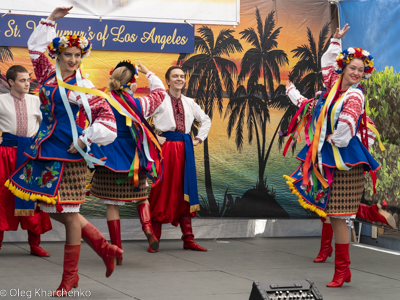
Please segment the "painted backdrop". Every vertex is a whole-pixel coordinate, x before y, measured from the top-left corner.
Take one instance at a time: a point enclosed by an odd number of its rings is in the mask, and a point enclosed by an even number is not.
[[[284,85],[289,77],[306,96],[312,96],[321,86],[320,57],[327,47],[331,33],[330,4],[325,0],[279,0],[242,0],[240,10],[240,24],[236,26],[195,25],[195,52],[191,54],[154,53],[119,51],[93,51],[90,57],[84,60],[85,71],[96,87],[102,89],[106,88],[110,69],[123,59],[130,59],[135,62],[140,61],[162,79],[168,66],[179,64],[183,67],[187,75],[186,94],[195,99],[212,118],[212,126],[208,140],[195,148],[199,191],[201,200],[200,217],[211,216],[273,218],[307,218],[315,216],[301,208],[296,199],[290,192],[282,176],[291,173],[298,164],[294,156],[283,157],[278,131],[286,128],[296,110],[284,94]],[[8,92],[4,78],[5,71],[13,64],[21,64],[33,71],[27,49],[22,47],[2,47],[0,52],[2,81],[1,92]],[[105,207],[96,199],[90,197],[83,207],[83,215],[105,217]],[[142,75],[138,81],[138,94],[145,94],[149,92],[147,80]],[[134,205],[127,205],[121,212],[122,217],[129,218],[137,215]]]

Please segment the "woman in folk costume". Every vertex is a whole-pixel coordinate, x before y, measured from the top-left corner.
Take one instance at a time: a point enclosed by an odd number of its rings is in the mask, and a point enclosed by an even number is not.
[[[396,223],[394,217],[389,213],[382,209],[381,204],[374,204],[370,206],[360,203],[356,214],[356,218],[366,220],[368,221],[386,225],[394,229],[397,229]],[[333,250],[332,246],[333,230],[330,219],[329,217],[321,217],[322,224],[321,243],[319,252],[317,256],[313,261],[316,263],[321,263],[326,261],[326,259],[332,255]],[[292,100],[295,105],[300,105],[303,101],[311,101],[301,96],[299,92],[290,81],[287,81],[286,86],[289,98]],[[368,128],[368,147],[370,148],[374,144],[376,136],[374,132]],[[366,118],[368,123],[375,128],[373,121],[367,116]],[[360,140],[362,133],[359,126],[357,136]],[[318,99],[321,92],[317,92],[316,99]],[[310,107],[310,113],[312,107]]]
[[[375,173],[380,167],[368,150],[368,128],[380,137],[373,125],[367,121],[364,106],[365,99],[359,83],[364,78],[368,78],[373,70],[372,56],[366,51],[359,48],[350,48],[342,52],[340,40],[350,27],[346,24],[342,30],[337,29],[328,49],[321,58],[323,80],[327,91],[321,94],[318,101],[305,99],[292,85],[287,88],[287,94],[294,103],[300,107],[288,129],[289,140],[284,151],[284,155],[298,137],[303,127],[307,144],[296,157],[303,162],[290,176],[284,176],[293,193],[297,195],[302,206],[315,212],[322,217],[330,217],[335,239],[335,273],[332,281],[327,284],[328,287],[338,287],[351,280],[349,249],[349,234],[346,223],[347,219],[355,218],[358,210],[365,184],[365,171],[370,171],[372,178],[376,178]],[[359,130],[361,139],[356,136]],[[296,124],[299,116],[301,120]]]
[[[105,166],[97,166],[92,182],[91,193],[102,200],[107,206],[107,222],[112,244],[116,245],[121,248],[121,237],[119,207],[127,201],[135,201],[143,230],[149,242],[148,252],[158,252],[159,243],[153,233],[150,208],[148,200],[148,190],[147,177],[154,182],[161,176],[161,148],[153,131],[143,116],[140,101],[133,96],[137,86],[136,82],[137,72],[136,66],[129,61],[122,61],[112,70],[109,85],[112,99],[116,102],[111,103],[113,112],[116,118],[117,126],[117,137],[114,143],[101,147],[107,158]],[[139,71],[147,74],[148,69],[139,63]],[[122,265],[122,255],[117,258],[117,264]]]
[[[48,18],[42,20],[28,40],[28,48],[37,78],[41,85],[39,93],[43,118],[36,137],[24,153],[29,159],[11,175],[7,185],[15,195],[26,200],[39,201],[42,211],[49,213],[50,217],[64,224],[66,231],[66,241],[64,253],[64,269],[61,284],[55,292],[56,296],[66,296],[71,289],[78,286],[78,263],[82,237],[103,260],[106,266],[106,277],[110,276],[116,264],[116,257],[123,252],[117,246],[109,244],[100,232],[79,213],[80,206],[85,200],[85,188],[87,163],[91,166],[95,163],[101,164],[105,157],[97,144],[106,145],[114,141],[116,137],[116,127],[115,118],[110,107],[90,81],[82,77],[79,67],[81,59],[90,53],[91,45],[84,37],[70,36],[56,37],[54,26],[56,20],[66,16],[73,7],[57,7]],[[84,130],[75,123],[76,116],[79,110],[84,113],[89,121],[89,127]],[[56,67],[50,63],[45,54],[46,48],[52,58],[56,58]]]

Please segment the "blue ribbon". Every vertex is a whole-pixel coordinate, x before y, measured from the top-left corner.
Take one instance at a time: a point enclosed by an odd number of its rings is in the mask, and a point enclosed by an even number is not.
[[[185,145],[185,162],[184,185],[184,190],[185,198],[188,197],[189,199],[190,206],[194,206],[199,205],[199,201],[197,183],[197,179],[196,172],[194,151],[193,142],[189,134],[187,134],[176,132],[169,131],[163,133],[163,136],[166,137],[167,141],[183,141]]]

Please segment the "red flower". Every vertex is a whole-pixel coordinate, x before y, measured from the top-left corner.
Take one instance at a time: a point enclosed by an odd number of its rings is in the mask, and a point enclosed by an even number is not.
[[[27,169],[27,179],[29,179],[30,178],[32,174],[32,170],[31,169]]]
[[[322,192],[318,193],[316,199],[317,201],[321,199],[324,195],[324,194],[323,190]]]
[[[47,182],[51,180],[53,178],[53,174],[52,176],[51,172],[47,171],[43,176],[43,185],[47,184]]]
[[[43,105],[47,105],[48,104],[48,100],[43,94],[43,97],[40,97],[40,99]]]

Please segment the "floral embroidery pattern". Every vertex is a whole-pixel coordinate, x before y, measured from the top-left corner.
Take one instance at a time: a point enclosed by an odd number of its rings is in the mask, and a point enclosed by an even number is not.
[[[40,89],[39,95],[41,102],[41,109],[43,117],[43,121],[35,138],[34,143],[31,144],[29,154],[32,156],[36,156],[38,148],[42,140],[48,136],[52,130],[54,123],[54,117],[52,113],[52,102],[50,98],[51,92],[44,87]]]
[[[33,169],[32,163],[28,163],[23,169],[23,174],[21,174],[19,178],[27,183],[31,183],[32,179],[32,175]]]
[[[47,166],[46,169],[42,170],[41,175],[40,177],[36,177],[35,179],[35,183],[36,185],[40,185],[40,189],[45,187],[50,188],[52,187],[52,183],[57,180],[59,176],[56,176],[60,174],[61,164],[60,162],[55,162],[51,167]]]

